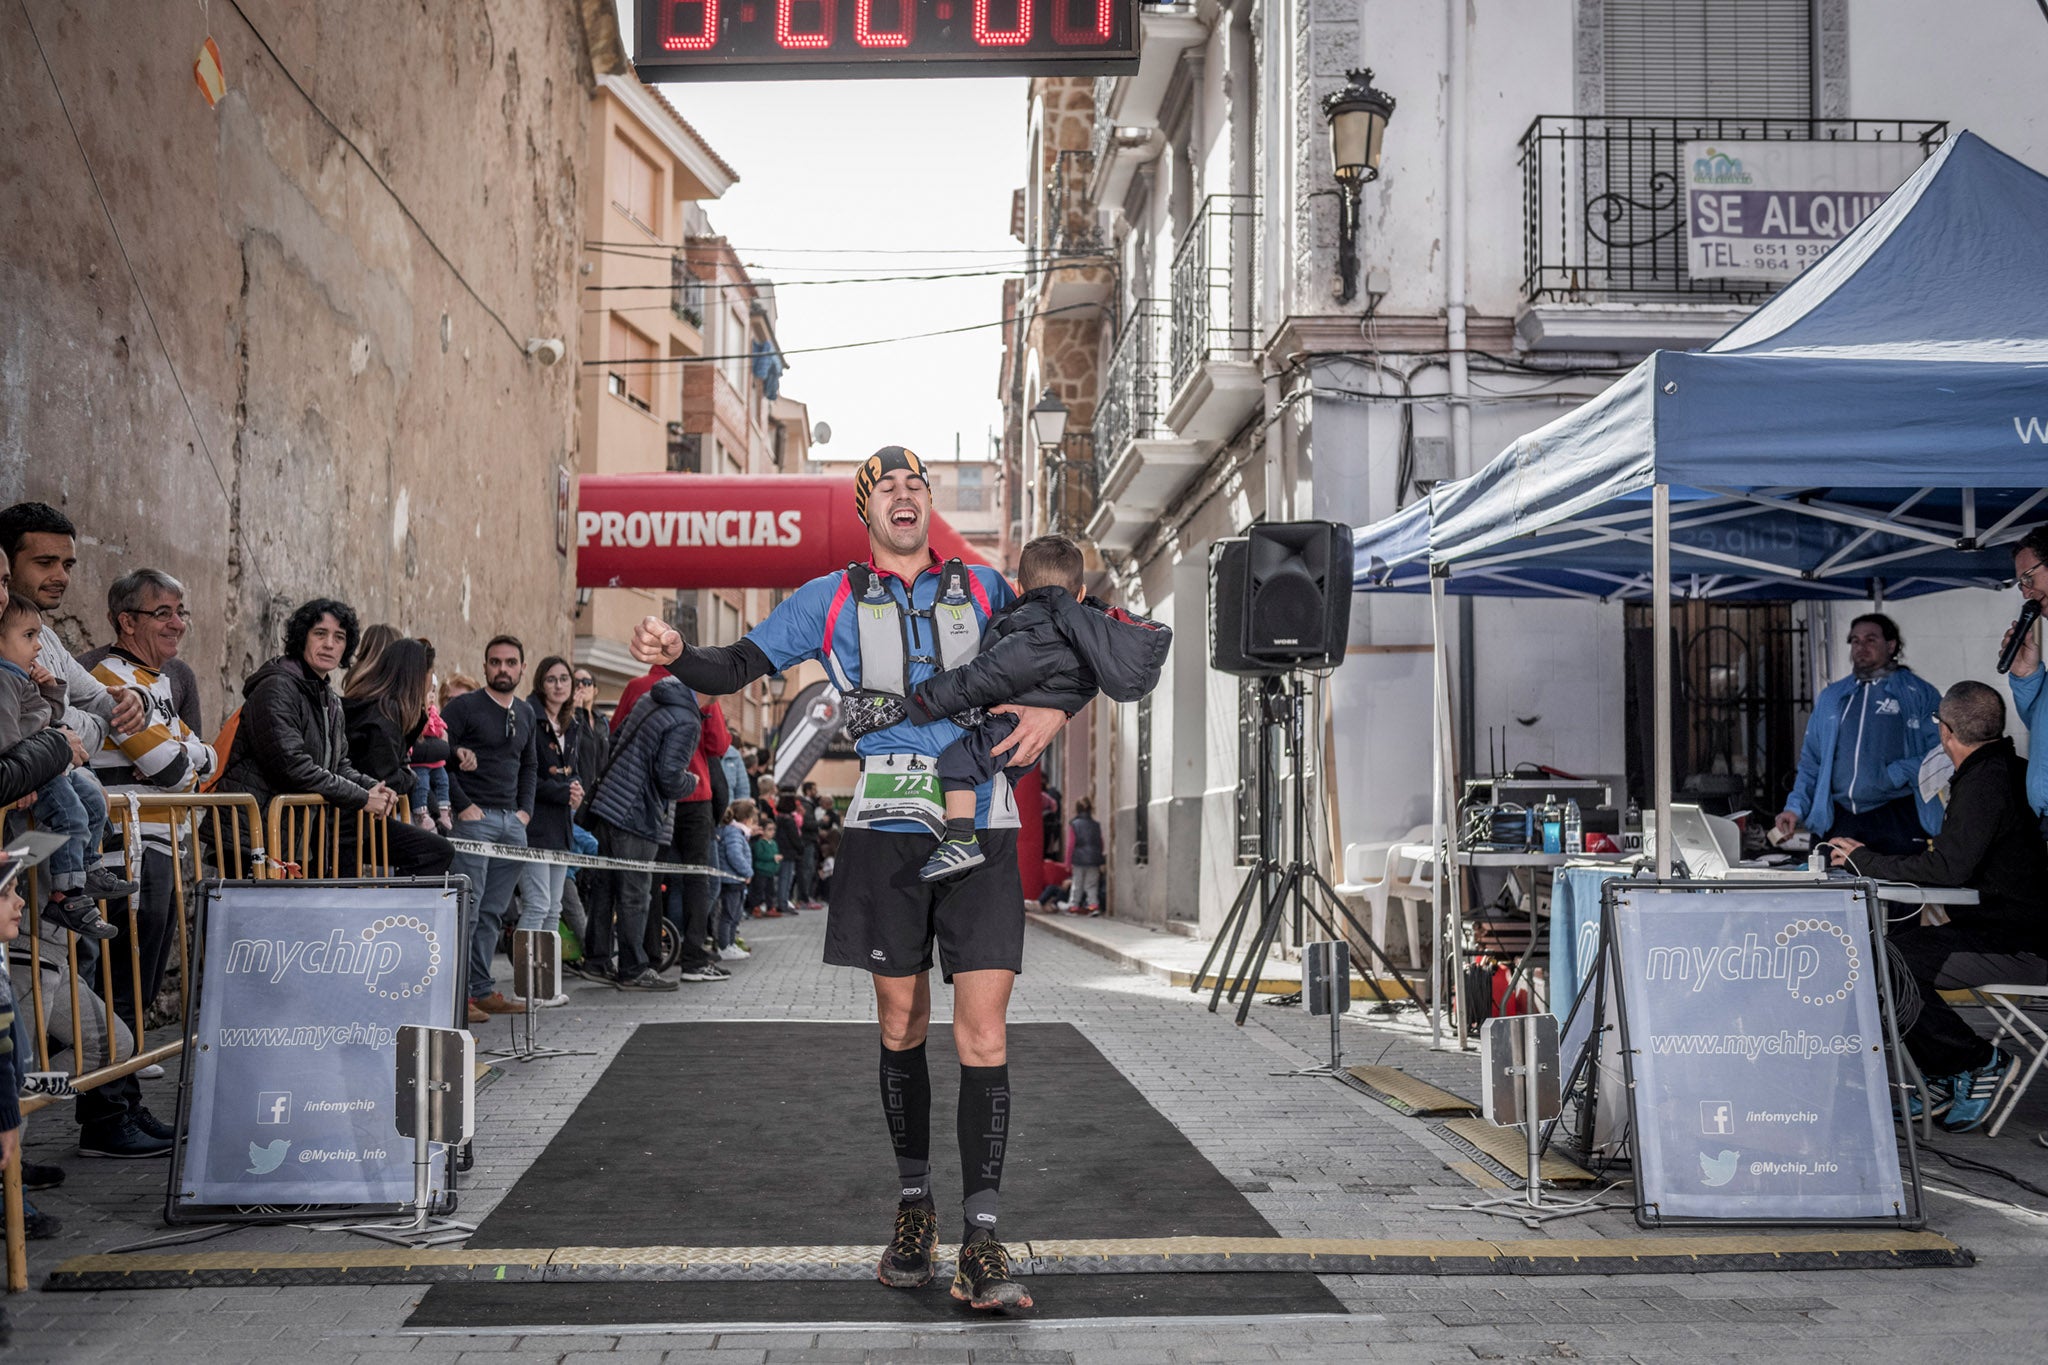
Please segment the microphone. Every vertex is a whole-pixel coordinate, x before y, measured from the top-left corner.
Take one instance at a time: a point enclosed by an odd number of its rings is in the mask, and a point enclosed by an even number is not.
[[[2042,613],[2040,601],[2029,598],[2023,604],[2011,635],[2002,649],[1998,658],[1996,671],[2002,675],[2009,671],[2023,642]]]

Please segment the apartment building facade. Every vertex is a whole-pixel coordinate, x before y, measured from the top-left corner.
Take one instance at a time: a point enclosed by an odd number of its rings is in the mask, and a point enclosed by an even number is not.
[[[1208,668],[1207,577],[1210,546],[1256,521],[1325,518],[1362,526],[1397,511],[1433,482],[1470,473],[1519,437],[1590,397],[1650,350],[1706,346],[1778,286],[1690,273],[1676,187],[1686,144],[1717,139],[1904,143],[1909,164],[1965,126],[2033,165],[2048,165],[2048,116],[2032,96],[2028,57],[2045,40],[2038,11],[1973,9],[1951,21],[1906,0],[1309,0],[1294,6],[1206,1],[1143,6],[1141,66],[1119,77],[1033,81],[1027,115],[1031,151],[1011,218],[1035,265],[1008,289],[1004,448],[1020,529],[1059,528],[1086,537],[1108,590],[1177,630],[1169,676],[1146,703],[1096,707],[1060,747],[1068,798],[1089,790],[1109,819],[1118,914],[1216,928],[1256,845],[1250,685]],[[1462,753],[1505,742],[1509,759],[1620,777],[1638,767],[1631,678],[1644,630],[1621,602],[1466,600],[1449,645]],[[1398,837],[1429,818],[1432,636],[1423,600],[1355,598],[1346,663],[1313,688],[1307,743],[1287,771],[1313,788],[1311,833],[1326,868],[1343,843]],[[1701,778],[1753,796],[1780,781],[1785,743],[1751,741],[1747,695],[1730,697],[1691,757]],[[1376,177],[1359,190],[1349,232],[1324,101],[1366,84],[1393,98]],[[1687,641],[1798,639],[1824,670],[1831,622],[1791,603],[1736,621],[1686,613]],[[1768,703],[1792,715],[1824,678],[1799,664]],[[1030,417],[1051,395],[1069,414],[1061,443],[1040,445]],[[1914,606],[1933,634],[1957,612]]]
[[[801,471],[809,450],[810,424],[805,405],[780,390],[782,369],[773,286],[752,277],[731,244],[714,231],[705,208],[739,178],[663,95],[629,74],[602,77],[593,98],[588,163],[596,174],[584,202],[583,354],[606,363],[586,367],[580,411],[582,472],[762,475]],[[776,595],[766,590],[602,588],[579,593],[574,656],[611,694],[643,670],[625,651],[632,626],[646,614],[668,619],[696,643],[732,643],[771,608]],[[773,704],[765,684],[726,704],[729,718],[747,742],[758,742],[773,719]]]

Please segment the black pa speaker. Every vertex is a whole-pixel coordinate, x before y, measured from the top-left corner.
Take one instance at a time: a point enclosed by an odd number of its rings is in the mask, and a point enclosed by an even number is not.
[[[1272,676],[1295,668],[1320,669],[1341,664],[1347,643],[1353,560],[1352,529],[1330,521],[1255,524],[1243,538],[1217,541],[1211,553],[1211,663],[1216,670],[1240,676]]]
[[[1242,538],[1219,540],[1212,545],[1210,560],[1210,627],[1211,667],[1216,671],[1242,677],[1277,676],[1287,671],[1286,665],[1251,658],[1244,652],[1245,610],[1247,596],[1248,542]]]

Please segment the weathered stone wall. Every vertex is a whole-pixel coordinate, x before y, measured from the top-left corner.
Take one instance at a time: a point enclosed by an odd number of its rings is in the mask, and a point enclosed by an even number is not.
[[[593,81],[584,14],[607,23],[609,8],[562,0],[355,0],[345,5],[256,0],[202,7],[31,0],[0,13],[0,502],[36,497],[61,507],[81,526],[81,564],[61,627],[76,642],[105,640],[104,589],[121,572],[151,564],[185,580],[195,621],[184,652],[204,683],[209,727],[254,665],[277,651],[284,617],[304,597],[329,593],[436,642],[444,664],[475,671],[484,638],[504,628],[523,635],[530,655],[569,650],[572,564],[555,550],[556,468],[575,465],[580,166]],[[209,108],[192,68],[208,36],[219,48],[226,93]],[[561,337],[569,353],[550,369],[524,355],[528,337]]]

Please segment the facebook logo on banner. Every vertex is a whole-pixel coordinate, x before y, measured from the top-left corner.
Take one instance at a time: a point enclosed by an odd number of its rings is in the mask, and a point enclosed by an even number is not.
[[[257,1123],[270,1125],[289,1124],[291,1115],[293,1098],[291,1092],[259,1092]]]
[[[1700,1102],[1702,1133],[1706,1135],[1729,1135],[1732,1130],[1732,1103],[1724,1100],[1710,1100]]]

